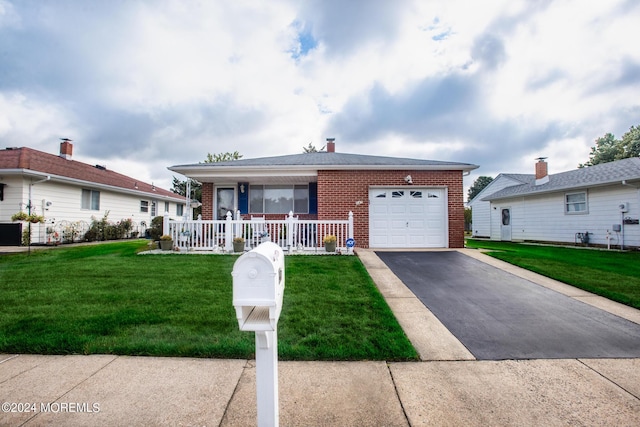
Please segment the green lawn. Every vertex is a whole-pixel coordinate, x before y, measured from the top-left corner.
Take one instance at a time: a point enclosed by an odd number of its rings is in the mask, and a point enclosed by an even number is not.
[[[536,245],[468,239],[466,245],[470,248],[483,248],[492,250],[488,254],[494,257],[574,286],[633,307],[640,309],[640,252],[623,252],[576,248]]]
[[[0,256],[0,292],[3,298],[0,313],[0,353],[79,354],[111,354],[238,358],[252,358],[254,353],[254,332],[239,332],[232,303],[232,269],[237,256],[221,255],[135,255],[148,242],[141,240],[89,246],[32,251],[31,255],[13,254]],[[279,357],[283,360],[413,360],[418,356],[358,258],[354,256],[287,256],[286,261],[286,284],[283,308],[279,324]]]

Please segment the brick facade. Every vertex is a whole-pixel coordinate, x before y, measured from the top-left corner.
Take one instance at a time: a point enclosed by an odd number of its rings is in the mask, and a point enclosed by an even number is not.
[[[464,212],[462,171],[419,171],[415,170],[361,171],[318,171],[318,219],[329,219],[344,218],[349,211],[354,211],[354,237],[358,247],[369,248],[369,186],[405,187],[446,187],[448,195],[448,236],[450,248],[459,248],[464,247]],[[411,175],[413,184],[409,185],[403,180],[406,175]],[[362,204],[356,205],[356,201],[362,201]]]
[[[450,248],[464,248],[464,215],[462,171],[378,170],[325,171],[321,170],[318,173],[318,219],[346,219],[350,210],[354,213],[354,236],[357,247],[368,248],[369,244],[369,186],[405,187],[446,187],[448,196],[448,239]],[[203,183],[202,192],[202,219],[213,219],[214,183]],[[403,180],[406,175],[411,175],[413,184],[409,185]],[[269,219],[282,219],[282,214],[268,216]],[[357,200],[364,202],[356,205]],[[300,218],[307,218],[305,214]]]

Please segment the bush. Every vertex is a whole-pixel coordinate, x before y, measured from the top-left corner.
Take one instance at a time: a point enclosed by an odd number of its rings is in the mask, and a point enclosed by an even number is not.
[[[103,217],[99,220],[92,216],[92,222],[88,230],[85,234],[84,239],[86,241],[94,241],[115,240],[128,238],[129,234],[133,227],[132,219],[124,219],[115,224],[111,223],[108,219],[109,211],[106,211]]]
[[[164,220],[163,216],[157,216],[153,218],[151,222],[151,226],[149,230],[150,236],[153,241],[159,240],[161,235],[163,234],[163,220]]]

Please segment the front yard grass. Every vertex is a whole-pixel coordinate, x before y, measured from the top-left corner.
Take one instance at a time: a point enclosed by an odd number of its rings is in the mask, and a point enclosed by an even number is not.
[[[491,250],[488,255],[546,276],[624,304],[640,309],[640,252],[623,252],[525,244],[468,239],[466,245],[470,248],[481,248]]]
[[[135,255],[148,242],[140,240],[89,246],[32,251],[31,255],[15,254],[0,256],[0,292],[3,298],[0,313],[0,353],[73,354],[108,354],[232,358],[252,358],[255,350],[254,332],[240,332],[232,304],[232,269],[237,256],[221,255]],[[290,256],[285,258],[286,282],[283,308],[278,328],[279,359],[286,360],[416,360],[417,354],[358,258],[354,256]]]

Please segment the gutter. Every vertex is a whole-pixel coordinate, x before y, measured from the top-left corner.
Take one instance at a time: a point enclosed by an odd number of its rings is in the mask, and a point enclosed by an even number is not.
[[[166,201],[172,201],[180,204],[184,203],[184,197],[177,195],[173,197],[159,194],[136,190],[130,190],[126,188],[77,179],[23,169],[5,169],[2,173],[13,174],[18,174],[27,177],[42,178],[43,180],[48,177],[52,181],[57,182],[68,183],[106,190],[113,192],[132,195],[141,196],[145,198],[151,198]]]

